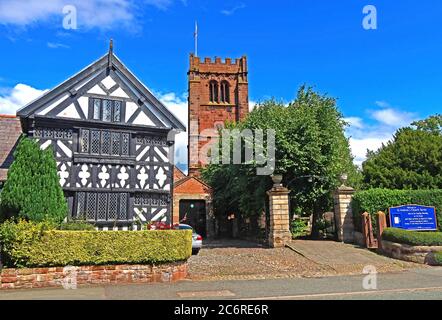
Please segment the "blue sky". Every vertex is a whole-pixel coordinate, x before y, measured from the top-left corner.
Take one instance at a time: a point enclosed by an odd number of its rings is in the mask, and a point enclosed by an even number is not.
[[[247,54],[249,61],[250,98],[253,103],[272,97],[289,101],[294,98],[297,88],[304,83],[337,98],[340,109],[352,125],[347,131],[358,163],[362,162],[367,148],[374,149],[389,139],[396,129],[413,121],[441,111],[442,91],[442,29],[439,22],[442,15],[442,2],[438,0],[403,0],[399,1],[379,0],[287,0],[283,1],[239,0],[216,1],[212,0],[85,0],[0,0],[0,113],[14,113],[16,108],[79,71],[106,52],[110,38],[114,39],[116,53],[130,69],[174,111],[184,120],[186,115],[186,103],[188,56],[194,49],[193,35],[195,19],[199,25],[199,56],[237,57]],[[78,27],[75,31],[63,29],[63,6],[73,4],[77,8]],[[369,4],[377,7],[377,30],[366,30],[361,26],[364,16],[362,9]]]

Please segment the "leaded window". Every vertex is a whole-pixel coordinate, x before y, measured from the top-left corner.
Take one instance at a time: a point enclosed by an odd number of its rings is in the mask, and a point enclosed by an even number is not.
[[[86,194],[83,192],[78,192],[77,195],[77,201],[76,218],[79,219],[83,219],[85,216],[85,210],[86,198]]]
[[[146,193],[138,193],[137,195],[136,193],[134,200],[134,204],[135,206],[144,207],[150,206],[157,207],[167,207],[169,202],[170,202],[170,199],[168,195],[162,195]]]
[[[80,152],[85,153],[89,153],[89,130],[84,129],[84,130],[81,131],[80,144]]]
[[[102,137],[101,144],[101,154],[106,155],[110,155],[111,143],[111,133],[108,131],[103,131],[101,134],[101,139]]]
[[[107,194],[105,193],[100,193],[98,194],[97,209],[97,220],[100,221],[106,221],[107,219],[107,204],[108,206],[107,198]]]
[[[89,220],[95,220],[96,213],[97,195],[96,193],[87,193],[86,204],[86,219]]]
[[[96,155],[100,154],[100,143],[101,145],[100,138],[100,131],[94,130],[92,130],[91,133],[91,154],[96,154]]]
[[[128,217],[128,211],[129,193],[106,193],[84,192],[76,192],[76,217],[73,218],[81,219],[86,218],[87,221],[107,222],[118,221],[127,221]]]
[[[96,120],[108,122],[121,122],[123,109],[123,105],[122,101],[105,99],[100,99],[94,98],[92,101],[92,108],[91,115],[93,120]]]
[[[127,133],[123,133],[122,136],[122,147],[121,154],[124,155],[128,156],[129,154],[130,135]]]
[[[111,122],[112,116],[112,102],[109,100],[103,100],[103,113],[102,120],[107,122]]]
[[[128,194],[126,193],[123,193],[119,194],[120,199],[119,203],[118,220],[127,220],[127,210],[128,198]]]
[[[114,105],[113,122],[120,122],[121,120],[121,101],[116,101],[115,100]]]
[[[118,216],[118,194],[116,193],[112,193],[108,195],[110,196],[109,197],[108,202],[109,200],[108,220],[117,220]]]
[[[101,118],[100,113],[101,115],[101,100],[99,99],[94,99],[93,102],[93,119],[96,120],[100,120]]]
[[[79,137],[79,149],[78,149],[80,153],[96,155],[119,156],[130,156],[130,133],[125,132],[123,133],[115,131],[81,129]]]
[[[121,153],[120,146],[121,134],[118,132],[112,132],[112,155],[120,155]]]

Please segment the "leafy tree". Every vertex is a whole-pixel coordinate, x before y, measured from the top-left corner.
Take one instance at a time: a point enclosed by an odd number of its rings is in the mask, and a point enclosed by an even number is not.
[[[414,122],[414,123],[411,124],[416,127],[418,131],[419,130],[435,133],[442,133],[442,115],[438,114],[435,115],[430,117],[424,120]]]
[[[442,188],[442,118],[439,114],[424,120],[413,123],[414,127],[407,127],[398,130],[392,140],[375,152],[369,152],[367,160],[363,163],[363,172],[365,187],[370,188],[405,189],[438,189]]]
[[[22,137],[14,154],[15,159],[8,172],[8,178],[0,194],[1,200],[0,212],[2,220],[13,217],[16,218],[23,218],[28,220],[37,222],[46,221],[60,222],[66,217],[68,209],[66,201],[63,194],[63,191],[59,184],[59,179],[57,175],[56,163],[54,158],[52,149],[42,151],[37,143],[33,140],[26,137]]]
[[[318,214],[332,207],[331,191],[339,185],[339,176],[343,173],[349,174],[349,183],[357,186],[360,176],[352,161],[348,141],[344,135],[345,123],[341,114],[337,109],[335,99],[314,92],[312,88],[300,87],[296,100],[286,106],[280,102],[273,100],[266,101],[254,109],[245,120],[239,123],[226,125],[230,129],[274,129],[276,134],[275,140],[276,146],[275,160],[276,164],[275,173],[283,174],[283,182],[291,191],[291,211],[308,215],[312,213]],[[256,176],[256,169],[257,165],[253,163],[242,165],[209,165],[203,172],[203,176],[214,189],[214,205],[218,214],[223,215],[233,212],[239,213],[244,217],[256,217],[266,210],[266,191],[271,188],[272,182],[269,176]]]

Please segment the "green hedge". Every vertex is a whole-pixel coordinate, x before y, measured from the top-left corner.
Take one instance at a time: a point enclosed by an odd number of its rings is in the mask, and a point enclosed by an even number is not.
[[[191,255],[192,248],[192,236],[191,231],[174,230],[164,231],[65,231],[55,230],[52,226],[45,223],[38,224],[21,221],[17,223],[6,222],[0,226],[0,242],[2,246],[2,254],[4,263],[10,267],[48,267],[74,265],[74,266],[85,265],[130,264],[158,264],[170,262],[187,260]]]
[[[442,265],[442,252],[436,252],[434,256],[435,260],[435,261],[438,265]]]
[[[384,240],[414,246],[442,246],[442,232],[425,232],[409,231],[401,229],[392,228],[388,228],[383,232],[382,237]]]
[[[354,195],[352,203],[354,218],[355,228],[360,231],[361,229],[361,217],[362,213],[367,212],[371,214],[373,219],[374,219],[376,212],[383,211],[388,215],[388,209],[391,207],[412,204],[436,207],[439,229],[442,231],[442,190],[400,190],[378,189],[372,189],[358,192]]]

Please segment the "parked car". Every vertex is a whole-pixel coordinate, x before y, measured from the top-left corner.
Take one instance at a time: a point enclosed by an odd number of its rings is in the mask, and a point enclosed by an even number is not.
[[[202,247],[202,241],[203,239],[201,235],[197,234],[191,226],[184,224],[174,225],[174,229],[181,230],[192,230],[193,234],[192,235],[192,253],[196,255],[197,255],[199,251]]]

